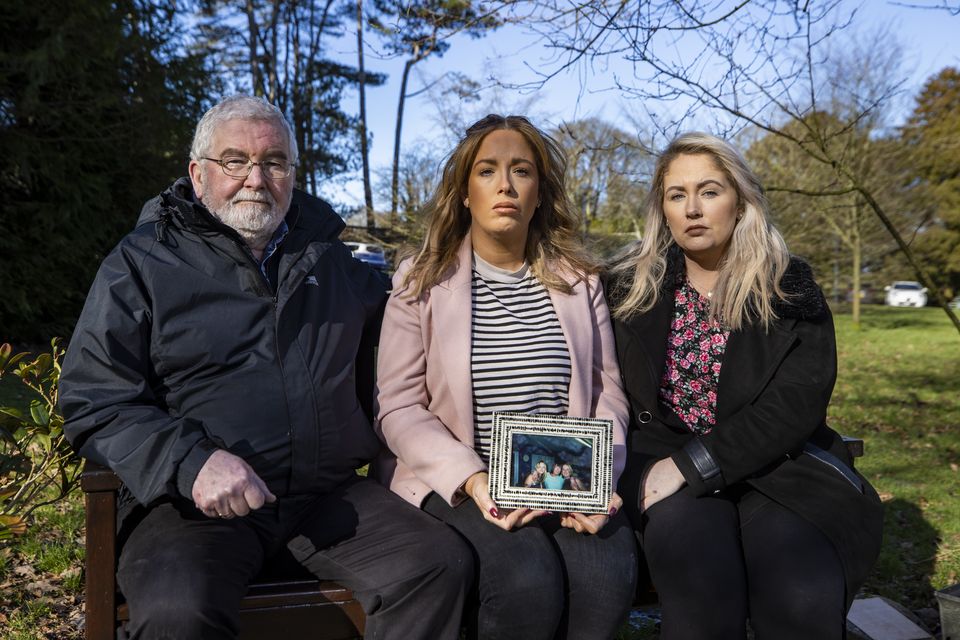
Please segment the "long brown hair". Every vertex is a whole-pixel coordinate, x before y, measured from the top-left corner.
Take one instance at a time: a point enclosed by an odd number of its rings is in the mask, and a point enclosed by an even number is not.
[[[545,287],[569,293],[572,289],[571,285],[553,269],[547,267],[548,262],[558,264],[582,277],[597,270],[597,265],[585,251],[579,238],[580,218],[569,202],[565,188],[566,158],[559,144],[532,124],[523,116],[489,114],[468,128],[464,137],[446,159],[438,188],[423,209],[426,231],[423,242],[413,256],[413,263],[403,282],[413,297],[418,297],[442,280],[456,261],[458,250],[471,225],[471,215],[464,203],[470,171],[484,137],[497,130],[509,130],[521,133],[533,152],[539,179],[539,205],[530,222],[524,255],[533,273]]]

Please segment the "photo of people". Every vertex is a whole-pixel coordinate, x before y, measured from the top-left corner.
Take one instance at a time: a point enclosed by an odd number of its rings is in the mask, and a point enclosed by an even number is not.
[[[593,457],[594,442],[592,438],[580,437],[554,436],[516,432],[511,436],[511,486],[558,491],[589,491],[591,484],[591,468]]]

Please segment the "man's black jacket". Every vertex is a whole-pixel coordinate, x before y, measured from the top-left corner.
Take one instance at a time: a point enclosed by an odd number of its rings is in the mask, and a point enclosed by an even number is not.
[[[221,447],[245,459],[276,495],[322,493],[345,480],[377,453],[380,444],[370,426],[369,405],[360,406],[358,386],[357,363],[371,360],[385,294],[382,279],[350,253],[337,238],[344,224],[325,202],[296,191],[286,220],[291,230],[272,259],[277,261],[276,288],[271,287],[240,237],[193,201],[190,182],[183,178],[144,207],[135,230],[125,237],[102,263],[70,343],[61,375],[60,400],[67,435],[81,456],[111,467],[141,504],[179,495],[189,499],[196,475],[213,450]]]

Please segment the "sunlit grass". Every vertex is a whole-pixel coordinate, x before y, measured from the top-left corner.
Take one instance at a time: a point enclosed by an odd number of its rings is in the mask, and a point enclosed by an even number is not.
[[[83,543],[84,508],[81,495],[78,490],[66,500],[37,509],[32,523],[26,534],[0,552],[0,581],[6,585],[0,596],[0,610],[7,618],[0,626],[0,640],[37,640],[47,638],[81,638],[80,629],[65,620],[84,589],[82,567],[85,554]]]
[[[848,314],[836,316],[839,363],[839,378],[829,413],[831,424],[841,432],[865,438],[866,454],[857,465],[874,485],[886,503],[884,544],[879,562],[865,589],[913,607],[934,606],[931,592],[957,582],[960,565],[960,403],[960,337],[941,310],[869,306],[864,309],[861,330],[854,330]]]

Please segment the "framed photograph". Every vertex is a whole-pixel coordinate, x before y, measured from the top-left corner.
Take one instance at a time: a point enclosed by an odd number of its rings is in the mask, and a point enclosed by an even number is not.
[[[499,507],[541,509],[561,512],[606,513],[611,493],[612,467],[612,420],[548,415],[494,412],[489,471],[489,489],[491,496]]]

